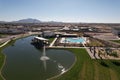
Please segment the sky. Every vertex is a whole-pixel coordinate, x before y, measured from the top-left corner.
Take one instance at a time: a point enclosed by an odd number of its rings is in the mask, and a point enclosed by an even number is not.
[[[0,21],[14,21],[22,19],[31,18],[38,19],[42,21],[53,21],[70,22],[78,22],[99,23],[120,23],[120,0],[0,0]]]

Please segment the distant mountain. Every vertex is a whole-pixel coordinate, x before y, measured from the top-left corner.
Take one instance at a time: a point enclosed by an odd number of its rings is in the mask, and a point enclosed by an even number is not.
[[[37,19],[28,18],[26,19],[20,19],[22,20],[8,22],[9,21],[0,21],[0,23],[43,23],[54,24],[58,24],[63,23],[65,22],[52,21],[41,21]]]
[[[28,18],[27,19],[23,19],[16,21],[11,21],[14,23],[40,23],[41,21],[36,19]]]
[[[4,21],[0,21],[0,23],[7,23]]]

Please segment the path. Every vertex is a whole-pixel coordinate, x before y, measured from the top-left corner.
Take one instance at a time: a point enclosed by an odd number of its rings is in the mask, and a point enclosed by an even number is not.
[[[94,58],[93,53],[91,53],[89,49],[83,44],[84,47],[87,51],[89,55],[92,59],[95,59],[95,56]]]
[[[12,40],[9,40],[7,41],[1,45],[0,44],[0,48],[4,46]]]
[[[49,47],[52,47],[57,39],[57,36],[52,42]]]

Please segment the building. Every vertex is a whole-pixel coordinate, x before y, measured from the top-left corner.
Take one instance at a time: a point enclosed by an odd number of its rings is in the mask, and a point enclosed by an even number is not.
[[[43,31],[42,33],[42,37],[55,37],[55,33],[51,31]]]

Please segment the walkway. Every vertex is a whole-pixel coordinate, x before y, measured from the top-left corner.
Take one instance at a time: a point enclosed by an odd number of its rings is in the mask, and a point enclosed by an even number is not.
[[[57,39],[57,36],[52,42],[49,47],[52,47]]]
[[[0,48],[4,46],[12,40],[9,40],[7,41],[1,45],[0,44]]]
[[[83,44],[84,48],[85,48],[89,55],[92,59],[96,59],[95,58],[88,48]]]

